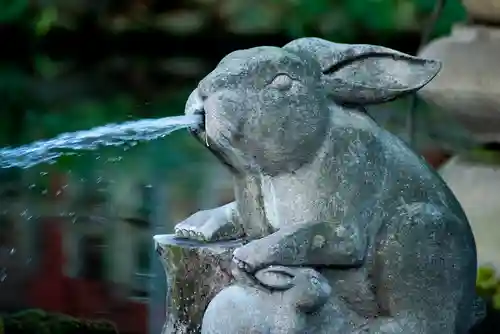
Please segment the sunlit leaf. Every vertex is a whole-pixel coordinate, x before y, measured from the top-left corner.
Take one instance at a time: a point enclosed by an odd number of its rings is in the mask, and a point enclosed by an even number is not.
[[[39,17],[35,24],[35,32],[38,36],[42,36],[46,34],[58,20],[58,11],[56,7],[54,6],[50,6],[45,8],[41,11],[41,12]]]

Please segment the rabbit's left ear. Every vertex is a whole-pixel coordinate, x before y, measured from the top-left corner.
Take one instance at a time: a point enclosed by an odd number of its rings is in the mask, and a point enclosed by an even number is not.
[[[335,101],[339,103],[354,105],[361,105],[381,103],[393,100],[405,94],[413,92],[423,87],[437,75],[441,68],[441,63],[437,61],[415,57],[384,47],[374,45],[333,43],[319,38],[304,38],[293,41],[283,48],[302,53],[307,53],[319,62],[321,68],[323,85],[328,95]]]

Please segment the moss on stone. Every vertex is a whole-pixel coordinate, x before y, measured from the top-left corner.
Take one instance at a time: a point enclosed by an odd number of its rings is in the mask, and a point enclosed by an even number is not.
[[[54,313],[48,313],[41,310],[28,310],[3,316],[1,322],[3,326],[1,334],[8,334],[12,333],[19,334],[30,334],[34,333],[41,334],[76,334],[80,333],[111,334],[119,334],[116,328],[111,322],[104,320],[84,320],[71,317],[66,315]]]

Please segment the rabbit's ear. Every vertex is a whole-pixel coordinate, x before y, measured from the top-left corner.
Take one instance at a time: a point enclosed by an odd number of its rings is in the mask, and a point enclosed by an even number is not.
[[[286,267],[280,266],[270,266],[270,267],[260,270],[255,273],[255,278],[264,286],[270,289],[275,290],[287,290],[294,286],[293,281],[295,277],[295,274],[292,269]]]
[[[435,77],[441,68],[441,63],[437,61],[415,57],[387,48],[374,45],[334,43],[317,38],[306,38],[293,41],[283,48],[303,54],[307,53],[319,62],[321,68],[324,88],[334,101],[344,104],[361,105],[381,103],[393,100],[403,95],[420,89]]]

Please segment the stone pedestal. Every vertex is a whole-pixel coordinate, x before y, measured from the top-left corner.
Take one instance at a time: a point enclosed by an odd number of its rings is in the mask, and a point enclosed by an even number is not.
[[[468,13],[470,18],[477,20],[481,20],[490,22],[495,23],[500,23],[500,0],[461,0]]]
[[[441,60],[443,64],[442,70],[435,79],[419,91],[419,95],[451,114],[468,129],[479,142],[500,142],[500,79],[500,66],[498,66],[498,57],[500,53],[500,29],[492,27],[457,25],[450,36],[435,40],[425,47],[419,55],[423,57]]]
[[[166,322],[163,329],[163,334],[192,334],[199,333],[204,312],[209,302],[216,294],[233,281],[231,273],[232,254],[234,250],[242,245],[242,241],[233,241],[214,243],[203,243],[179,239],[172,235],[159,235],[154,237],[155,246],[166,272],[167,282],[167,307]]]
[[[500,209],[498,193],[500,189],[500,164],[489,164],[483,163],[462,157],[454,157],[439,170],[440,174],[450,187],[462,206],[470,222],[476,242],[478,257],[478,264],[482,266],[487,265],[493,266],[500,271]]]
[[[478,143],[500,143],[500,67],[498,63],[500,52],[500,0],[462,0],[472,22],[487,23],[483,25],[456,25],[449,36],[437,39],[428,44],[419,55],[426,58],[439,59],[443,64],[442,70],[435,79],[419,91],[419,95],[426,100],[440,107],[442,112],[448,112],[467,128]],[[500,233],[498,233],[498,218],[500,214],[500,200],[496,194],[500,188],[500,164],[491,164],[484,161],[461,157],[455,157],[440,169],[440,173],[457,197],[468,217],[476,240],[479,265],[491,264],[500,269],[500,261],[497,256],[500,251]]]

